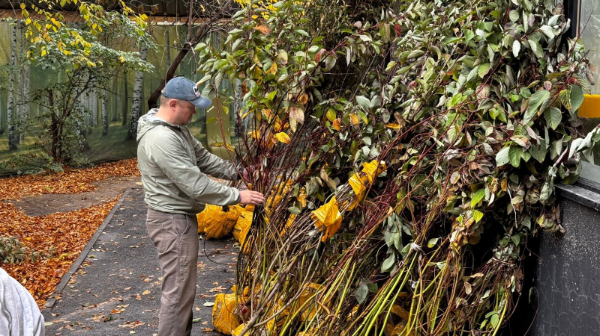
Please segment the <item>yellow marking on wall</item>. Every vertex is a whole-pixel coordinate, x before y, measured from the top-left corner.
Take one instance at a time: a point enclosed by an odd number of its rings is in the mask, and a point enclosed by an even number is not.
[[[584,101],[578,111],[578,117],[595,118],[600,118],[600,95],[584,95]]]

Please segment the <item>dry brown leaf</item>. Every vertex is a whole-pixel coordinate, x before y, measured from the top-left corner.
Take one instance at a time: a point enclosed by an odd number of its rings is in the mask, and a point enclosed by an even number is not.
[[[254,29],[261,32],[262,33],[266,35],[270,34],[271,31],[270,28],[264,25],[260,25],[254,28]]]

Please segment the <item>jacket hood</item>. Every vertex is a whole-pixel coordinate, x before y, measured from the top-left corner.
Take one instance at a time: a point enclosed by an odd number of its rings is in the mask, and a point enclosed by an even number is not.
[[[154,109],[149,110],[147,114],[143,115],[138,121],[137,130],[137,141],[140,141],[147,132],[151,130],[155,127],[159,125],[163,125],[168,126],[179,128],[179,126],[171,124],[167,122],[156,117],[155,116],[159,110],[156,108],[152,108]]]

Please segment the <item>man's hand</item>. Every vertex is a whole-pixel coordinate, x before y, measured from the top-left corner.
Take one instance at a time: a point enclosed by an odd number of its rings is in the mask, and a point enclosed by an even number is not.
[[[259,192],[248,190],[243,190],[239,192],[240,194],[240,203],[243,204],[254,205],[258,205],[264,203],[265,200],[264,195]]]

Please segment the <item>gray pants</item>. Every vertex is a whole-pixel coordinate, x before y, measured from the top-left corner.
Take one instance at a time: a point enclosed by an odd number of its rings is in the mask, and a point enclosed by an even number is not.
[[[148,209],[146,223],[149,235],[158,251],[158,260],[161,268],[162,278],[162,291],[158,330],[158,336],[190,336],[193,316],[192,310],[196,291],[197,264],[199,244],[198,235],[198,226],[196,217],[192,215],[170,214]]]

